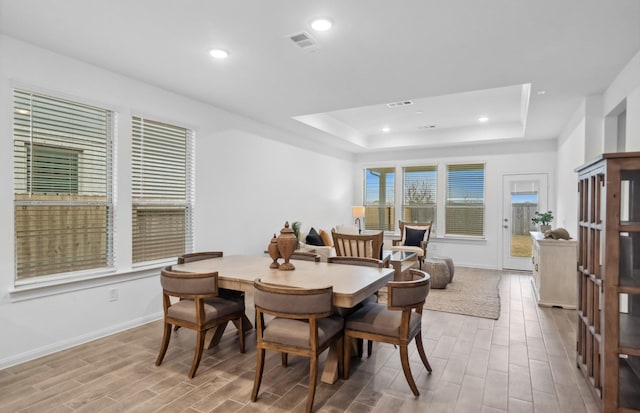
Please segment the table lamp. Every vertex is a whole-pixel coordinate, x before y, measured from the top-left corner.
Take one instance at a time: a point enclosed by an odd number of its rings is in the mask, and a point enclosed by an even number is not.
[[[361,219],[364,218],[365,214],[365,207],[363,206],[352,206],[352,215],[354,219],[355,217],[355,222],[358,226],[358,229],[360,235],[361,233]]]

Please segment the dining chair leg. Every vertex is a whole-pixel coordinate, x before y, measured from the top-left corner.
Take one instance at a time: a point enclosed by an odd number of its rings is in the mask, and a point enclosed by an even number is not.
[[[404,374],[407,381],[412,391],[415,396],[419,396],[419,392],[416,385],[411,372],[408,355],[408,349],[407,344],[400,344],[400,354],[401,362]]]
[[[282,352],[281,355],[281,364],[283,367],[287,367],[288,365],[288,353],[284,352]]]
[[[372,340],[368,340],[367,343],[367,358],[370,358],[372,354],[373,350],[373,342]]]
[[[239,320],[240,326],[240,327],[238,331],[239,337],[240,347],[240,351],[241,353],[245,353],[246,352],[245,341],[245,332],[243,328],[242,327],[242,319]]]
[[[310,359],[310,372],[308,396],[307,400],[306,409],[306,413],[311,413],[315,396],[318,372],[318,360],[317,356],[313,357],[313,355]]]
[[[164,329],[162,341],[160,351],[156,360],[156,366],[160,365],[166,353],[171,336],[172,328],[172,324],[164,323]]]
[[[257,350],[257,356],[256,369],[254,381],[254,385],[252,390],[251,399],[254,403],[257,399],[257,397],[261,383],[262,376],[264,368],[265,349],[259,348]]]
[[[415,339],[417,349],[423,364],[429,373],[431,373],[432,369],[425,353],[422,340],[421,333],[420,331],[416,336]]]
[[[194,377],[199,365],[203,352],[204,347],[205,335],[206,331],[197,331],[197,337],[196,350],[195,352],[191,370],[188,377],[192,378]]]

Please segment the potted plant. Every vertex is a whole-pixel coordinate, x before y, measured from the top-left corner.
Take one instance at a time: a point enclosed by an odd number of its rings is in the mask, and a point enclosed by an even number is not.
[[[551,210],[543,212],[536,211],[534,217],[531,219],[534,224],[539,224],[539,228],[542,233],[546,232],[546,231],[551,229],[550,223],[554,218]]]
[[[302,224],[300,221],[294,221],[291,227],[295,236],[297,241],[296,248],[297,249],[301,248],[300,247],[300,232]]]

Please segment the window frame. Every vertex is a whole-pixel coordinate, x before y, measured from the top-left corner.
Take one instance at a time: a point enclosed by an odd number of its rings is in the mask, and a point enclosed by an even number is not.
[[[12,85],[12,105],[13,173],[14,213],[13,217],[14,255],[13,288],[64,282],[114,271],[115,258],[114,247],[114,141],[117,113],[106,105],[91,103],[82,98],[65,96],[47,91],[42,92],[28,86]],[[52,193],[41,191],[33,186],[35,153],[37,147],[50,152],[60,151],[77,153],[76,191],[56,191]],[[81,208],[84,212],[70,221],[65,217],[62,225],[81,225],[82,218],[100,226],[87,243],[85,227],[68,235],[66,240],[55,228],[50,228],[52,239],[63,243],[62,250],[45,253],[38,241],[47,235],[39,228],[36,237],[29,235],[19,221],[27,213],[45,217],[61,208],[71,210]],[[35,268],[31,271],[25,270],[25,265],[31,266],[30,261],[21,260],[21,254],[34,254],[33,247],[39,256],[54,253],[54,257],[46,262],[33,261]],[[83,254],[78,255],[76,247],[63,246],[73,240],[81,246],[94,242],[98,247],[86,247]],[[42,272],[45,265],[57,271]],[[91,255],[94,250],[101,251],[98,255]],[[55,161],[51,170],[56,173]],[[51,227],[50,218],[45,218],[47,223]],[[24,241],[31,245],[22,247]]]
[[[423,223],[431,221],[432,227],[432,232],[435,233],[437,227],[438,209],[438,164],[425,164],[423,165],[408,165],[402,166],[402,180],[401,184],[402,190],[401,206],[402,214],[402,220],[406,222],[416,222]],[[407,191],[407,184],[409,180],[407,178],[407,173],[429,173],[433,172],[433,179],[427,177],[428,181],[433,185],[433,191],[427,186],[424,190],[431,193],[427,196],[432,196],[432,202],[416,202],[413,204],[407,200],[408,196]],[[422,213],[418,211],[428,211],[431,210],[431,214],[426,212]],[[410,213],[411,217],[407,217],[407,213]],[[431,220],[426,216],[431,215]],[[416,182],[416,179],[411,180]],[[425,186],[428,184],[425,181]],[[412,212],[417,210],[417,213]]]
[[[193,251],[195,238],[193,222],[194,218],[195,194],[194,186],[195,178],[195,131],[191,128],[179,124],[175,122],[166,122],[156,117],[151,116],[131,115],[131,131],[132,135],[131,148],[131,182],[132,186],[131,193],[131,261],[134,268],[162,263],[174,259],[179,255]],[[160,128],[175,131],[184,130],[184,174],[182,182],[184,186],[184,198],[178,199],[177,193],[166,186],[164,191],[160,191],[161,186],[157,182],[157,166],[160,166],[155,158],[160,154],[156,151],[168,152],[160,147],[158,142],[153,142],[154,137],[160,141],[170,139],[170,132],[163,136]],[[147,219],[152,227],[154,222],[160,222],[164,219],[178,218],[179,215],[183,216],[184,222],[177,224],[173,221],[173,229],[177,225],[183,225],[181,240],[183,247],[175,250],[175,255],[151,256],[146,251],[146,244],[159,239],[163,242],[170,238],[151,236],[147,238],[143,233],[145,228],[141,222],[136,220],[140,218]],[[149,179],[144,176],[145,139],[149,138],[154,146],[149,146]],[[172,169],[169,164],[162,162],[164,173],[170,174]],[[177,236],[177,231],[168,231],[168,236]],[[171,211],[183,210],[184,214],[171,214]],[[147,137],[145,134],[145,124],[150,129]],[[172,248],[167,243],[161,248]],[[136,245],[136,241],[141,241],[142,245]],[[157,225],[153,228],[157,229],[161,227]],[[156,215],[152,214],[156,210]]]
[[[373,166],[363,168],[363,204],[365,208],[364,230],[369,231],[375,231],[394,232],[396,228],[397,192],[397,171],[395,166]],[[387,191],[391,190],[393,200],[385,202],[385,207],[379,204],[380,193],[377,194],[378,198],[377,203],[370,202],[366,201],[370,194],[367,187],[367,177],[370,170],[386,170],[387,173],[392,172],[393,181],[391,185],[385,182],[385,199]],[[384,219],[388,221],[388,225],[376,225],[372,223],[376,215],[380,216],[385,215]],[[379,221],[380,218],[375,219]],[[381,209],[386,211],[380,211]]]
[[[447,238],[482,239],[486,239],[486,162],[449,162],[444,165],[445,172],[444,203],[444,236]],[[470,170],[478,166],[482,166],[482,180],[481,184],[482,195],[481,202],[476,203],[472,202],[456,205],[448,203],[450,198],[456,198],[450,196],[450,167],[466,167]],[[450,232],[450,228],[448,228],[448,220],[451,216],[453,208],[474,209],[480,208],[482,217],[476,222],[482,225],[480,234],[474,234],[469,231],[466,233]]]

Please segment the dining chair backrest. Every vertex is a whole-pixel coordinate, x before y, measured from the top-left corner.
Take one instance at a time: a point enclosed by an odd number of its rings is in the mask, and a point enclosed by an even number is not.
[[[185,298],[192,298],[196,296],[205,297],[213,297],[217,295],[218,289],[218,272],[204,273],[196,273],[173,271],[171,267],[167,267],[162,270],[160,279],[163,290],[168,295]]]
[[[254,302],[255,306],[260,308],[264,313],[275,316],[300,319],[312,317],[320,318],[329,316],[332,312],[332,303],[333,287],[329,287],[314,289],[307,289],[279,286],[263,283],[259,280],[255,280],[254,285],[255,289],[254,294]]]
[[[345,234],[336,232],[332,232],[332,235],[337,256],[345,256],[371,258],[382,259],[382,250],[384,238],[384,234],[381,230],[379,233],[373,234],[357,235],[359,234]]]
[[[430,290],[430,276],[425,272],[413,269],[410,269],[409,273],[412,279],[409,281],[389,281],[387,285],[388,291],[388,298],[387,305],[390,310],[399,310],[417,308],[422,309]]]
[[[335,256],[333,257],[329,257],[327,260],[328,263],[351,265],[364,266],[378,268],[385,268],[386,261],[374,258],[359,257],[347,256]]]

